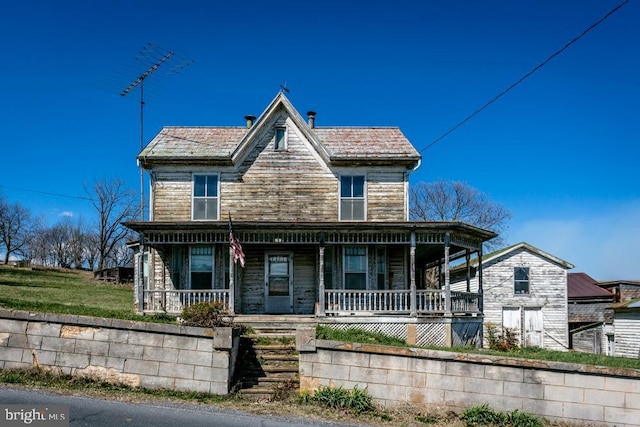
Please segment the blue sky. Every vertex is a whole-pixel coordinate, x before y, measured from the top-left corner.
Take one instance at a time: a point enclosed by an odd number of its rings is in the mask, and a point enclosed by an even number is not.
[[[86,196],[83,186],[99,179],[122,178],[135,191],[139,186],[135,157],[139,150],[139,93],[136,89],[123,98],[118,94],[147,68],[134,59],[148,41],[177,55],[145,81],[144,139],[146,144],[164,125],[244,125],[245,114],[259,115],[286,81],[293,105],[301,112],[317,111],[317,126],[398,126],[423,154],[423,164],[411,181],[462,180],[506,206],[513,216],[505,236],[508,243],[524,241],[565,260],[599,280],[640,279],[640,198],[638,165],[640,134],[640,5],[632,0],[537,72],[441,141],[427,148],[433,141],[532,69],[623,1],[619,0],[531,1],[321,1],[223,2],[219,1],[99,1],[18,1],[4,5],[0,20],[0,36],[3,41],[0,92],[4,101],[0,121],[2,131],[0,191],[10,202],[19,202],[53,224],[66,215],[93,216],[89,201],[67,196]],[[168,73],[187,58],[195,61],[177,74]]]

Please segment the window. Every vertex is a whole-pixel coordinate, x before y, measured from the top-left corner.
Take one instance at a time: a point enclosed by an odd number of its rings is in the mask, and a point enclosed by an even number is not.
[[[387,289],[386,282],[387,269],[386,254],[386,248],[381,246],[376,247],[376,252],[377,274],[377,290],[383,290]]]
[[[171,278],[173,285],[173,289],[182,289],[182,283],[181,279],[182,275],[182,266],[183,262],[182,257],[182,247],[177,245],[172,247],[171,268]]]
[[[529,267],[514,267],[514,294],[529,294]]]
[[[277,150],[282,150],[286,149],[286,128],[282,127],[277,127],[275,130],[275,141],[274,148]]]
[[[218,175],[194,175],[193,180],[193,213],[192,215],[194,220],[218,220]]]
[[[214,269],[213,260],[213,248],[208,246],[194,246],[190,248],[190,281],[191,289],[212,289],[213,281],[213,273]]]
[[[362,290],[366,289],[367,277],[367,252],[366,247],[360,247],[344,247],[344,288],[349,289]]]
[[[325,247],[324,262],[324,283],[325,289],[333,289],[334,258],[333,257],[334,252],[333,247]]]
[[[345,221],[354,220],[365,220],[365,201],[364,192],[365,176],[342,176],[340,183],[340,219]]]

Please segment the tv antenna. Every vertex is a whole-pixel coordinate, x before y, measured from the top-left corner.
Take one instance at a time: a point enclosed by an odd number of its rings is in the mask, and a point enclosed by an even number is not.
[[[175,54],[173,51],[164,51],[152,43],[148,42],[140,52],[140,56],[135,59],[149,67],[124,89],[119,96],[125,96],[137,86],[140,90],[140,111],[139,115],[140,125],[140,153],[144,146],[143,120],[144,114],[144,81],[152,74],[163,64],[169,61]],[[144,211],[145,207],[144,196],[144,178],[142,165],[140,167],[140,219],[144,222]],[[174,67],[171,73],[176,74],[180,70],[191,64],[194,60],[188,60]]]

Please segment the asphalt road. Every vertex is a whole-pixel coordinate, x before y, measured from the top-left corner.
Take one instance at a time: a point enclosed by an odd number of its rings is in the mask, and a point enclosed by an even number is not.
[[[83,426],[110,427],[128,426],[133,427],[166,427],[183,426],[198,427],[202,426],[231,427],[282,427],[305,426],[337,426],[338,424],[320,424],[316,421],[297,419],[278,418],[261,415],[255,415],[221,409],[206,405],[181,404],[157,402],[140,404],[85,397],[60,395],[39,390],[28,390],[3,386],[0,390],[0,404],[49,405],[69,405],[70,426],[77,427]]]

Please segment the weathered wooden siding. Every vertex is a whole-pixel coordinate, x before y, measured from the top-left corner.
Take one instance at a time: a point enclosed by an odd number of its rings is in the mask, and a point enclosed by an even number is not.
[[[615,313],[613,322],[615,334],[614,338],[615,356],[635,358],[640,358],[640,311],[636,310],[620,310]]]
[[[192,171],[166,171],[160,170],[155,173],[152,182],[152,206],[153,220],[158,221],[186,221],[191,220]]]
[[[316,268],[317,252],[317,248],[313,246],[297,247],[293,257],[294,269],[293,298],[293,309],[295,314],[313,314],[315,310],[315,302],[318,301],[317,286],[317,272]]]
[[[535,307],[541,307],[544,326],[543,347],[547,349],[566,350],[568,346],[568,328],[566,282],[566,270],[544,258],[522,249],[511,253],[492,262],[483,269],[484,307],[485,321],[502,324],[502,307],[518,307],[522,308]],[[529,267],[530,277],[529,294],[523,295],[514,294],[514,283],[513,279],[514,267]]]
[[[520,249],[483,263],[484,317],[485,323],[493,323],[502,326],[502,314],[503,308],[518,308],[521,312],[529,308],[540,308],[542,312],[543,324],[543,348],[557,350],[566,350],[568,346],[568,320],[567,287],[567,270],[545,258],[524,249]],[[514,294],[514,267],[530,267],[529,288],[529,294]],[[452,284],[452,290],[466,291],[466,280],[461,280]],[[471,279],[471,291],[477,291],[478,287],[477,275]]]
[[[406,251],[405,247],[395,246],[389,246],[387,251],[389,260],[388,261],[390,284],[390,289],[395,290],[399,290],[408,289],[409,284],[409,280],[407,276],[406,261]]]
[[[367,174],[367,198],[368,219],[374,221],[407,221],[405,211],[404,173],[400,172],[394,172],[374,171]]]
[[[339,177],[341,173],[367,175],[367,221],[406,221],[405,173],[396,167],[391,169],[359,167],[330,169],[289,118],[282,115],[273,124],[286,125],[287,133],[287,150],[274,150],[274,126],[266,126],[268,130],[258,137],[255,144],[247,153],[238,168],[229,166],[208,168],[181,166],[156,168],[152,177],[152,196],[153,221],[187,221],[191,219],[192,173],[220,174],[220,216],[224,218],[227,212],[231,212],[235,221],[338,221],[339,187]]]
[[[595,354],[604,354],[604,348],[602,347],[603,337],[603,325],[599,325],[594,327],[577,332],[572,335],[572,349],[576,351]]]

